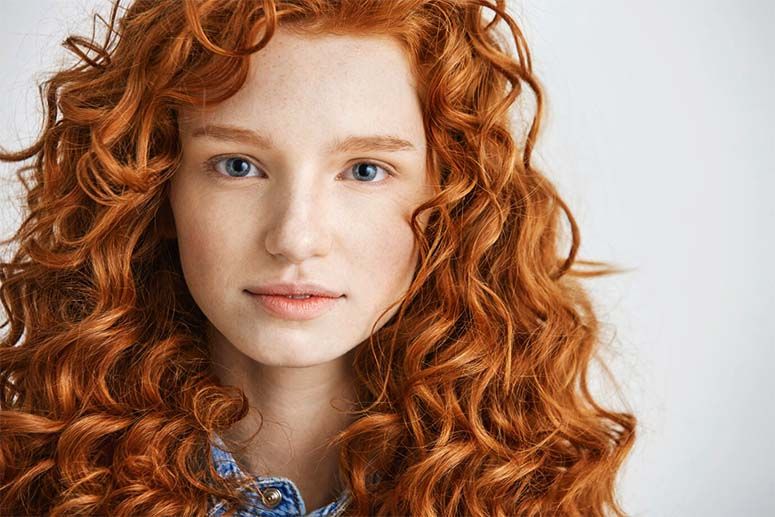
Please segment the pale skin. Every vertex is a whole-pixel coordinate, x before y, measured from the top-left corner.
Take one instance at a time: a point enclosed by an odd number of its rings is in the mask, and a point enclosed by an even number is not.
[[[223,383],[242,387],[264,424],[249,450],[237,458],[252,474],[288,477],[296,483],[309,511],[334,501],[342,488],[338,478],[338,450],[323,445],[354,419],[332,407],[348,408],[354,398],[352,359],[355,347],[367,340],[376,321],[378,330],[398,310],[396,306],[380,320],[380,313],[407,291],[417,263],[417,252],[409,222],[411,211],[432,195],[426,168],[426,144],[421,109],[409,60],[398,42],[386,36],[303,35],[280,28],[266,48],[251,57],[250,75],[241,90],[229,100],[205,110],[191,108],[179,113],[182,163],[170,182],[170,200],[185,279],[191,294],[209,321],[207,334],[215,370]],[[331,311],[309,321],[288,320],[267,314],[245,290],[248,286],[275,281],[315,282],[345,294]],[[253,409],[250,415],[233,427],[226,436],[242,440],[255,432],[261,419]],[[207,171],[204,163],[215,158],[214,170]],[[229,132],[216,126],[242,129]]]

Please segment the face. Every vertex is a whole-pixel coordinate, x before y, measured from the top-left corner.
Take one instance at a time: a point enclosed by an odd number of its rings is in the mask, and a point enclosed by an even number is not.
[[[380,320],[378,315],[407,291],[417,263],[417,252],[409,222],[410,212],[431,195],[426,176],[426,144],[421,112],[408,59],[397,41],[384,36],[299,35],[280,28],[266,47],[251,57],[250,75],[241,90],[227,101],[207,109],[191,108],[178,114],[183,161],[171,180],[169,197],[185,280],[194,299],[207,318],[211,346],[232,347],[259,364],[281,366],[308,366],[338,359],[369,337],[374,322],[378,330],[397,310],[396,306]],[[253,292],[268,283],[314,283],[342,295],[316,315],[290,317],[267,308]],[[424,228],[428,217],[419,219]]]

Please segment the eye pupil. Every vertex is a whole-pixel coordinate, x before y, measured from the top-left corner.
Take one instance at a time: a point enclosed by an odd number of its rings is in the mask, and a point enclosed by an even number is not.
[[[243,159],[239,158],[230,158],[227,162],[227,166],[235,171],[239,176],[243,176],[249,172],[250,168],[250,163]]]
[[[372,179],[377,172],[378,167],[373,164],[369,163],[361,163],[355,165],[356,172],[358,176],[363,177],[360,175],[365,174],[366,177],[363,179]]]

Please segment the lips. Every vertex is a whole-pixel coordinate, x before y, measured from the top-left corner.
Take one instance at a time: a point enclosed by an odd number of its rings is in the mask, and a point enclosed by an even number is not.
[[[251,297],[258,302],[260,307],[268,314],[281,319],[292,320],[310,320],[320,316],[335,307],[338,303],[344,299],[344,296],[337,297],[321,296],[311,296],[307,298],[299,299],[291,298],[285,295],[257,294],[247,292]]]
[[[260,295],[296,296],[307,295],[316,297],[335,298],[339,298],[344,293],[313,283],[268,283],[249,287],[245,290],[253,294]]]

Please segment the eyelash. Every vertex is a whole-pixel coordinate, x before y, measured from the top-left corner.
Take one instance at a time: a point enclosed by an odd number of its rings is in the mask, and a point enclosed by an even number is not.
[[[236,180],[246,177],[258,177],[256,176],[229,176],[228,174],[222,173],[217,169],[217,164],[230,159],[238,159],[243,160],[249,163],[258,171],[264,172],[250,159],[239,155],[228,155],[226,156],[215,157],[206,161],[204,165],[207,172],[227,181]],[[377,162],[366,160],[362,160],[351,163],[348,167],[348,172],[352,170],[355,165],[364,164],[374,165],[384,170],[388,178],[378,181],[355,181],[359,183],[371,183],[380,184],[386,182],[390,178],[397,175],[389,168]]]

